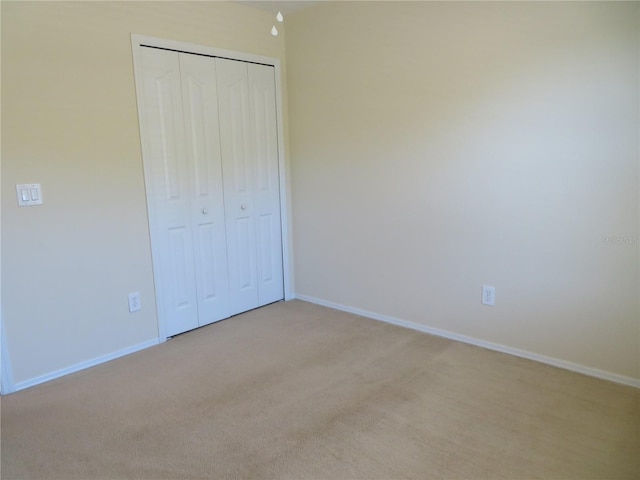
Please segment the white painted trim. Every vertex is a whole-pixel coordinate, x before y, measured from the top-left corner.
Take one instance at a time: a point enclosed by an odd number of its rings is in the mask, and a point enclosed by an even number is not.
[[[280,188],[281,233],[284,289],[284,301],[294,298],[292,289],[293,281],[293,266],[291,262],[290,233],[289,222],[288,172],[286,168],[284,143],[284,122],[283,101],[281,83],[281,68],[279,60],[275,59],[276,63],[274,64],[275,70],[275,80],[277,117],[278,143],[278,157]]]
[[[190,43],[133,34],[131,36],[137,107],[139,113],[143,110],[142,99],[142,77],[140,55],[141,45],[151,46],[199,54],[273,66],[275,70],[275,78],[277,111],[278,145],[281,205],[281,232],[283,256],[284,300],[293,299],[292,287],[293,267],[290,261],[291,255],[288,199],[288,172],[285,159],[283,109],[281,70],[280,60],[275,58],[199,45]],[[158,317],[158,333],[160,341],[165,341],[167,337],[166,330],[166,317],[163,305],[158,299],[163,298],[162,283],[158,277],[159,273],[153,269],[157,313]],[[147,147],[144,138],[143,118],[139,115],[139,130],[145,179],[145,193],[147,199],[152,198],[151,181],[146,175],[149,171]],[[150,221],[150,228],[152,262],[154,266],[160,264],[157,249],[153,248],[155,232],[151,225],[156,225],[154,208],[152,202],[147,202],[147,210]]]
[[[6,335],[2,311],[1,298],[0,301],[0,394],[6,394],[11,393],[15,390],[13,383],[12,371],[6,339]],[[1,282],[2,278],[2,274],[0,274],[0,293],[2,290]],[[1,256],[0,259],[0,272],[2,272],[1,261]],[[0,224],[0,231],[1,229],[1,222]],[[0,240],[2,237],[0,234]]]
[[[57,378],[83,370],[144,349],[157,345],[161,342],[157,339],[154,339],[114,352],[86,361],[37,377],[21,382],[15,385],[15,391],[19,391]]]
[[[12,370],[7,346],[4,322],[0,312],[0,333],[1,363],[2,361],[0,375],[1,375],[0,386],[2,395],[12,393],[16,390],[13,381]]]
[[[164,319],[165,317],[163,303],[157,299],[163,298],[162,283],[157,280],[160,273],[155,269],[156,265],[160,265],[159,253],[153,248],[155,233],[151,225],[156,225],[155,214],[153,207],[153,202],[149,202],[148,199],[153,197],[151,189],[151,180],[146,176],[150,168],[147,160],[149,157],[147,144],[144,137],[143,118],[140,114],[143,110],[142,98],[143,98],[142,74],[141,69],[142,62],[140,59],[140,43],[144,43],[144,37],[139,37],[132,34],[132,50],[138,119],[144,175],[145,192],[149,229],[152,260],[152,269],[154,280],[154,289],[156,308],[158,319],[158,339],[166,341],[167,337]]]
[[[567,370],[629,386],[640,388],[640,380],[592,368],[566,361],[533,353],[523,350],[502,345],[447,331],[434,328],[393,317],[334,303],[313,297],[299,294],[294,298],[312,303],[361,316],[445,338],[481,347],[491,350],[535,361]]]
[[[274,66],[280,62],[278,58],[223,49],[201,45],[181,41],[177,41],[136,34],[131,34],[132,44],[133,48],[144,45],[186,52],[249,62],[265,64]]]

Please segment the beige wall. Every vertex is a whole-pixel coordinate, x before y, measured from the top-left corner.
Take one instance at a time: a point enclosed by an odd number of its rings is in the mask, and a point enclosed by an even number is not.
[[[284,38],[269,35],[272,19],[268,12],[222,2],[2,2],[2,307],[14,382],[19,383],[158,338],[133,70],[130,35],[134,33],[281,58],[284,72]],[[18,209],[15,194],[16,183],[42,183],[44,206]],[[143,310],[130,315],[127,305],[127,293],[140,291]]]
[[[447,2],[331,2],[293,14],[287,20],[287,46],[296,292],[316,299],[395,318],[634,379],[640,379],[639,234],[639,3]],[[490,308],[479,303],[482,284],[496,286],[496,305]]]
[[[287,55],[290,104],[295,242],[296,289],[299,293],[640,380],[639,245],[601,241],[621,235],[632,242],[639,237],[638,93],[639,13],[638,3],[325,3],[287,16]],[[271,38],[269,13],[223,2],[2,2],[2,316],[16,384],[157,338],[157,328],[132,63],[130,32],[281,58],[284,68],[284,36]],[[17,209],[15,183],[41,182],[45,205]],[[496,285],[496,307],[480,306],[480,285]],[[133,290],[142,293],[143,311],[129,315],[125,296]]]

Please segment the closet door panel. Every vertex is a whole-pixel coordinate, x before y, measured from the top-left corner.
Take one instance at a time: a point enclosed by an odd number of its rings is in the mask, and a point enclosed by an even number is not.
[[[142,112],[145,129],[143,139],[145,145],[147,176],[150,180],[150,219],[153,239],[152,246],[159,271],[160,282],[156,284],[157,294],[161,302],[166,319],[166,334],[170,336],[198,326],[198,314],[193,251],[193,238],[191,220],[189,168],[186,157],[181,94],[179,59],[177,53],[154,49],[143,48],[141,52],[143,84]]]
[[[223,177],[229,275],[230,303],[231,315],[258,307],[258,301],[255,213],[254,208],[254,169],[252,135],[249,108],[249,95],[247,67],[246,63],[216,58],[216,65]]]
[[[215,62],[212,58],[187,54],[180,54],[180,63],[186,145],[191,194],[191,219],[194,235],[195,276],[200,326],[205,325],[229,316],[229,299],[225,217],[219,128]]]
[[[275,91],[275,71],[273,67],[264,65],[248,64],[248,73],[251,126],[254,156],[254,195],[257,235],[257,271],[259,299],[259,306],[277,301],[284,298],[280,202],[280,188],[279,184],[277,115]]]

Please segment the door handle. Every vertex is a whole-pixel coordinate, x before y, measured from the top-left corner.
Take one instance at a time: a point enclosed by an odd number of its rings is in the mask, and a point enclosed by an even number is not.
[[[202,213],[203,215],[207,215],[208,214],[208,210],[205,208],[203,208]]]
[[[246,204],[242,204],[240,207],[243,211],[247,209],[247,205]]]

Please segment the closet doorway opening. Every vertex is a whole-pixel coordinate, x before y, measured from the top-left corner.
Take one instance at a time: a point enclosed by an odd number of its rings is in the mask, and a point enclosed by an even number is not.
[[[136,88],[160,340],[179,334],[282,299],[290,299],[287,222],[280,66],[276,59],[136,35],[132,35]]]

